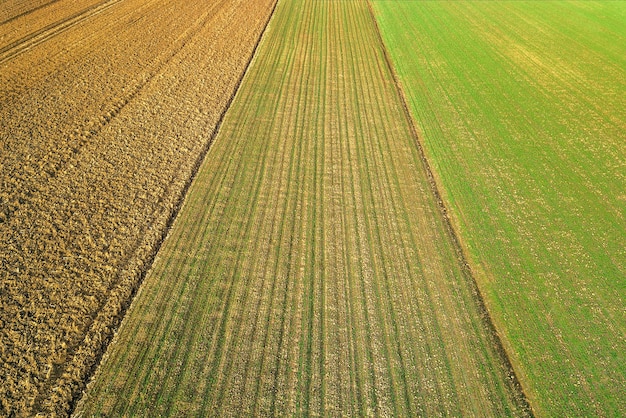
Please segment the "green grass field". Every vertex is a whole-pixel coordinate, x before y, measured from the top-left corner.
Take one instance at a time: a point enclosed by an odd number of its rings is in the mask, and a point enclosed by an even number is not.
[[[434,196],[410,124],[383,54],[382,46],[366,1],[281,1],[255,58],[187,197],[186,202],[77,412],[85,416],[247,416],[251,415],[518,416],[527,413],[477,301],[472,279],[465,271]]]
[[[428,157],[493,318],[536,413],[543,416],[626,416],[626,117],[626,2],[435,2],[374,1],[374,8],[384,39],[424,143]]]

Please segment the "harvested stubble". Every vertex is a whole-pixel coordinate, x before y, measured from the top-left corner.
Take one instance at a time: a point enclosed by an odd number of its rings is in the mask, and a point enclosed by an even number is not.
[[[0,380],[0,415],[66,414],[72,401],[78,394],[109,338],[154,252],[200,158],[208,146],[217,123],[232,95],[271,11],[272,2],[223,1],[209,4],[203,1],[137,0],[100,2],[95,14],[92,1],[75,2],[60,0],[0,25],[0,34],[7,34],[16,22],[31,27],[5,53],[0,72]]]
[[[535,411],[544,416],[626,416],[626,149],[626,2],[436,2],[374,1],[376,14],[416,120],[423,132],[425,147],[456,225],[492,315]]]
[[[187,196],[183,208],[79,408],[83,416],[273,416],[324,415],[428,416],[447,415],[502,416],[528,414],[486,327],[467,272],[463,270],[436,201],[366,2],[360,1],[295,1],[280,1],[256,57]]]

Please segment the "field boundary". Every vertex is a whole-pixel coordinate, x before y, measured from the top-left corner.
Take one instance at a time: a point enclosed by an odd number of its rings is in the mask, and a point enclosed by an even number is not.
[[[422,164],[426,172],[430,189],[435,198],[447,234],[451,240],[461,269],[470,287],[484,326],[498,355],[506,371],[506,382],[511,392],[519,404],[530,417],[535,416],[532,407],[520,382],[500,336],[494,324],[464,250],[459,237],[450,220],[449,213],[430,165],[417,130],[417,124],[409,109],[407,100],[395,70],[388,50],[386,46],[370,0],[366,0],[370,16],[376,31],[376,35],[380,43],[385,62],[390,72],[399,97],[405,116],[408,121],[410,131],[418,150]]]
[[[85,336],[85,340],[94,342],[100,346],[96,351],[96,357],[86,363],[84,358],[87,353],[80,353],[85,348],[82,344],[66,370],[83,365],[82,375],[78,381],[69,378],[56,387],[54,392],[48,394],[47,399],[41,405],[43,409],[54,408],[59,396],[69,401],[68,416],[73,414],[86,386],[95,374],[108,347],[140,288],[158,253],[163,243],[166,239],[185,201],[188,191],[217,135],[224,119],[245,77],[274,14],[279,0],[274,0],[267,18],[253,47],[250,56],[227,101],[208,140],[202,148],[192,167],[190,176],[186,180],[166,221],[163,230],[158,234],[154,243],[147,251],[147,256],[142,260],[133,259],[130,263],[139,263],[137,277],[132,282],[130,288],[126,288],[120,282],[115,290],[122,294],[121,301],[113,297],[109,297],[105,303],[102,311],[98,312],[98,316],[111,316],[111,321],[100,326],[98,330],[91,330]],[[141,245],[138,249],[140,253],[143,249]],[[128,296],[124,297],[124,292],[129,292]],[[124,270],[129,271],[128,265]]]

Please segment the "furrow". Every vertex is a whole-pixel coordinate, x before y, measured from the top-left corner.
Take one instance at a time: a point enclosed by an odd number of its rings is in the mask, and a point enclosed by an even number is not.
[[[0,65],[1,65],[22,53],[40,44],[81,23],[86,20],[91,18],[105,11],[121,1],[122,0],[105,0],[100,3],[80,12],[54,23],[10,44],[0,48]]]

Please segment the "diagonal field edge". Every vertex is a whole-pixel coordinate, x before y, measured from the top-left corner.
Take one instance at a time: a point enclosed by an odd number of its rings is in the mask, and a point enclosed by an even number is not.
[[[256,56],[258,47],[263,39],[274,14],[279,0],[274,1],[267,19],[261,30],[260,34],[253,47],[252,51],[243,71],[235,84],[232,94],[227,101],[209,138],[192,167],[191,174],[185,183],[168,219],[165,227],[149,254],[140,273],[136,286],[132,290],[131,295],[121,309],[117,317],[115,326],[105,340],[93,365],[86,374],[80,388],[73,394],[68,412],[68,416],[72,415],[82,395],[82,390],[93,377],[98,368],[111,340],[113,335],[119,327],[147,274],[151,268],[160,249],[167,237],[184,203],[191,185],[195,179],[204,160],[220,129],[226,114],[230,108],[233,101],[236,96],[252,62]]]
[[[466,256],[457,233],[452,225],[445,202],[442,198],[438,185],[425,153],[421,140],[418,134],[415,121],[409,110],[405,95],[385,44],[370,0],[366,0],[370,16],[376,29],[376,34],[380,44],[386,64],[390,72],[413,138],[418,150],[422,164],[426,171],[430,189],[434,196],[446,231],[451,241],[461,269],[471,287],[475,302],[483,320],[482,322],[493,343],[499,358],[507,371],[506,382],[511,392],[522,408],[529,416],[533,417],[534,413],[509,357],[505,349],[500,336],[492,320],[474,274]]]

